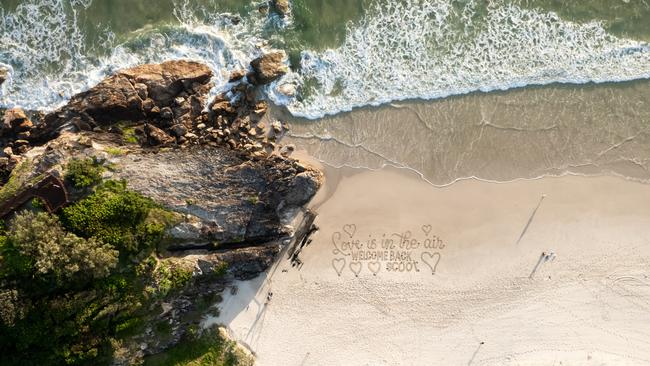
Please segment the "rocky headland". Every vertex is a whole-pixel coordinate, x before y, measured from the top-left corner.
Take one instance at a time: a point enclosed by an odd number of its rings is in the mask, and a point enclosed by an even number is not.
[[[67,205],[72,205],[94,193],[93,188],[80,188],[68,179],[73,162],[90,161],[101,170],[101,182],[112,181],[124,182],[129,190],[150,200],[167,212],[164,237],[155,244],[154,262],[187,269],[193,278],[179,289],[148,303],[144,323],[137,332],[120,338],[119,345],[113,346],[113,364],[131,364],[140,362],[145,356],[158,353],[180,342],[206,313],[215,311],[213,306],[199,305],[206,297],[217,299],[233,279],[251,279],[269,267],[284,248],[297,240],[295,233],[308,232],[299,225],[311,225],[313,214],[303,209],[322,184],[322,173],[290,157],[294,146],[282,146],[280,140],[289,127],[285,123],[270,120],[266,114],[269,105],[258,94],[259,87],[276,79],[286,72],[283,52],[265,54],[251,62],[249,69],[232,72],[227,90],[208,101],[212,72],[206,65],[190,61],[175,61],[139,66],[118,72],[87,91],[73,97],[67,105],[47,115],[15,109],[5,110],[0,131],[2,181],[1,204],[9,212],[4,219],[9,223],[13,214],[33,204],[24,199],[26,189],[36,190],[35,198],[43,198],[34,187],[45,175],[64,182]],[[139,265],[149,258],[143,252],[129,254],[128,260]],[[156,324],[164,324],[168,330],[164,336],[157,335]]]

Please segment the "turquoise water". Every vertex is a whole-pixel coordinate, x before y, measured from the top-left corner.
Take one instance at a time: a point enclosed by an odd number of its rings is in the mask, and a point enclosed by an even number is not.
[[[555,0],[401,0],[293,0],[288,18],[264,10],[264,1],[100,0],[0,0],[0,63],[11,70],[11,79],[2,86],[0,106],[51,109],[65,102],[70,96],[87,88],[118,69],[146,62],[158,62],[166,59],[189,58],[205,62],[215,70],[216,91],[224,86],[229,71],[246,65],[251,58],[269,49],[276,48],[287,50],[292,72],[267,89],[269,97],[297,116],[316,118],[368,105],[379,105],[403,99],[432,99],[479,90],[486,91],[560,82],[573,83],[622,81],[650,78],[650,4],[649,0],[590,0],[570,2]],[[278,92],[284,84],[292,84],[298,93],[288,96]]]

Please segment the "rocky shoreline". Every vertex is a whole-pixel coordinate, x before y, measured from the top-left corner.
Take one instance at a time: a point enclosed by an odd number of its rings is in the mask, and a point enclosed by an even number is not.
[[[5,112],[0,134],[2,183],[17,179],[17,166],[29,162],[32,171],[21,172],[20,181],[29,186],[33,180],[46,174],[63,179],[66,167],[74,160],[92,159],[106,168],[101,179],[125,181],[129,189],[151,199],[176,215],[174,225],[167,230],[165,244],[157,250],[158,256],[191,270],[193,279],[192,284],[164,301],[153,304],[147,322],[151,324],[168,323],[170,331],[164,338],[154,336],[153,324],[122,342],[113,364],[128,365],[177,344],[211,307],[205,309],[195,303],[198,298],[216,297],[229,286],[230,280],[254,278],[273,264],[283,245],[302,240],[293,234],[307,232],[311,228],[291,227],[322,183],[322,173],[289,157],[294,146],[281,146],[280,139],[289,126],[266,116],[268,105],[259,95],[259,87],[276,79],[286,72],[283,52],[265,54],[251,62],[250,69],[233,72],[227,91],[208,102],[212,73],[207,66],[192,61],[170,61],[160,64],[144,65],[120,71],[86,92],[74,96],[67,105],[45,116],[14,109]],[[65,183],[73,203],[89,193],[77,190]],[[214,275],[226,264],[227,270],[219,276]]]

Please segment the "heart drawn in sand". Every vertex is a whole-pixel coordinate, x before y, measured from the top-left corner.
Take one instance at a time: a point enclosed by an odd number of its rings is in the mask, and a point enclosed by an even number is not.
[[[428,224],[422,226],[422,230],[425,234],[427,236],[429,235],[432,229],[432,226]]]
[[[357,278],[362,269],[362,264],[359,262],[351,262],[349,265],[350,270],[354,273]]]
[[[368,269],[376,276],[377,274],[380,270],[380,262],[378,261],[374,261],[376,262],[368,262]]]
[[[351,239],[354,235],[356,231],[356,225],[354,224],[347,224],[343,226],[343,231],[347,234],[348,234]]]
[[[345,262],[346,262],[344,258],[340,258],[338,259],[333,259],[332,261],[332,265],[339,277],[340,277],[343,270],[345,266]]]
[[[435,275],[435,272],[441,258],[441,254],[437,252],[432,254],[428,252],[422,252],[421,257],[422,261],[431,269],[432,273],[432,275]]]

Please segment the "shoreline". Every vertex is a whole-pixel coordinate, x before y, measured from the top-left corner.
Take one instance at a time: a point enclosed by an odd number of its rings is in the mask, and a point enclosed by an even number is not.
[[[444,0],[374,1],[271,0],[252,2],[191,0],[160,2],[154,7],[141,0],[5,0],[0,6],[1,29],[0,94],[0,348],[3,365],[40,364],[159,365],[230,364],[243,366],[562,365],[650,365],[650,29],[643,20],[650,12],[647,0],[566,5],[553,0],[497,0],[493,2]]]
[[[291,156],[302,162],[318,166],[320,171],[324,167],[334,170],[354,170],[374,172],[381,171],[386,169],[390,170],[394,169],[400,171],[404,171],[405,175],[413,174],[434,188],[445,188],[460,182],[469,181],[473,181],[496,184],[505,184],[514,183],[522,181],[532,181],[546,179],[571,177],[594,178],[610,177],[619,178],[626,181],[643,184],[650,184],[650,180],[645,180],[627,176],[613,172],[603,172],[591,174],[566,171],[557,175],[549,174],[529,178],[525,177],[521,177],[503,181],[486,179],[475,176],[471,176],[458,178],[448,183],[439,185],[429,181],[419,170],[404,166],[399,166],[388,163],[379,167],[375,168],[363,166],[354,166],[346,165],[336,166],[312,156],[307,152],[303,150],[295,153]]]
[[[574,86],[525,88],[496,93],[475,94],[431,101],[413,101],[379,107],[369,107],[315,121],[291,117],[284,108],[275,106],[269,110],[272,118],[288,121],[292,128],[286,140],[332,166],[349,166],[376,169],[389,165],[412,169],[438,187],[470,177],[498,182],[562,175],[566,173],[588,175],[613,174],[640,181],[650,181],[647,147],[646,121],[650,116],[644,96],[650,88],[648,79],[631,83],[588,87]]]
[[[320,227],[300,256],[305,265],[299,271],[282,258],[274,276],[241,284],[257,295],[256,301],[237,305],[241,312],[233,314],[229,306],[239,300],[227,292],[222,303],[231,334],[254,350],[259,365],[357,364],[416,365],[428,363],[467,364],[546,364],[560,361],[574,363],[623,362],[627,364],[641,364],[650,361],[650,353],[642,351],[639,334],[647,333],[642,326],[650,320],[646,311],[627,301],[623,291],[632,291],[630,301],[650,295],[640,284],[647,275],[643,266],[650,258],[647,223],[650,211],[650,186],[609,176],[595,177],[571,176],[501,183],[471,180],[440,188],[427,184],[412,173],[390,168],[374,171],[325,167],[325,183],[309,206],[320,212],[315,223]],[[414,234],[426,220],[446,245],[434,276],[411,272],[373,272],[366,266],[374,259],[362,260],[362,270],[357,274],[347,265],[339,276],[333,267],[332,236],[336,231],[345,234],[345,225],[356,225],[355,238],[380,237],[383,232],[411,230]],[[553,254],[553,260],[543,261],[540,253]],[[273,292],[273,299],[265,303],[267,291]]]
[[[549,88],[587,88],[610,87],[620,85],[633,84],[639,82],[644,82],[650,79],[650,72],[644,74],[629,78],[597,80],[599,79],[580,80],[576,79],[558,80],[543,82],[515,83],[502,86],[498,85],[494,86],[485,86],[435,94],[416,96],[400,96],[392,98],[388,98],[377,101],[372,100],[361,104],[351,106],[332,112],[326,112],[316,115],[311,115],[291,112],[286,105],[280,104],[275,104],[286,109],[292,118],[308,120],[309,121],[317,121],[342,115],[365,109],[369,109],[389,107],[396,105],[412,103],[425,103],[457,98],[461,98],[471,96],[480,96],[490,94],[497,94],[526,89],[531,90]],[[271,100],[275,103],[277,102],[272,98]]]

